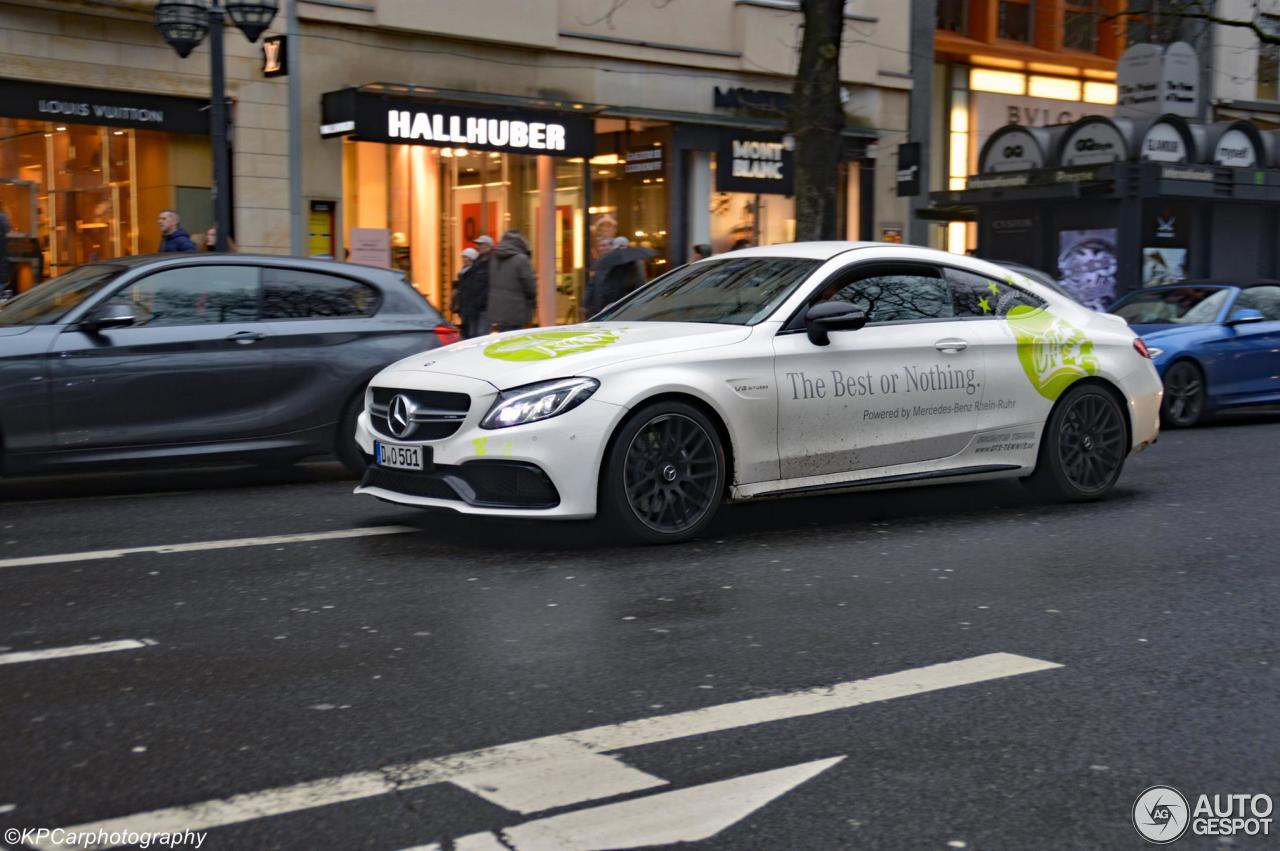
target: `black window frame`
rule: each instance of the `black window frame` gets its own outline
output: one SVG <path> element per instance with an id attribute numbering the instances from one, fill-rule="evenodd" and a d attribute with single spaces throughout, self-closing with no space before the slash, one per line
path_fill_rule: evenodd
<path id="1" fill-rule="evenodd" d="M 260 309 L 259 311 L 260 321 L 269 322 L 305 322 L 309 321 L 371 319 L 380 313 L 386 302 L 386 297 L 382 288 L 364 280 L 348 275 L 325 270 L 318 270 L 289 265 L 273 264 L 264 264 L 259 266 Z M 373 311 L 365 315 L 343 316 L 317 316 L 268 318 L 264 316 L 266 296 L 266 276 L 269 271 L 281 271 L 317 275 L 344 280 L 373 291 L 375 298 Z M 404 283 L 412 289 L 406 278 Z"/>

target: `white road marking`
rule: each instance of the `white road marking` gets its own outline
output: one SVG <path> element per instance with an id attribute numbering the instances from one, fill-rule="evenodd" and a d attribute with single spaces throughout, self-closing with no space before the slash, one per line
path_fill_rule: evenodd
<path id="1" fill-rule="evenodd" d="M 509 810 L 521 813 L 531 813 L 666 785 L 667 781 L 629 766 L 613 758 L 567 742 L 557 743 L 563 750 L 562 754 L 535 762 L 472 773 L 453 779 L 452 783 Z"/>
<path id="2" fill-rule="evenodd" d="M 964 685 L 1059 668 L 1059 664 L 1006 653 L 991 654 L 807 690 L 599 727 L 333 777 L 65 828 L 79 834 L 108 835 L 122 831 L 163 832 L 199 831 L 441 783 L 461 780 L 490 772 L 506 771 L 562 757 L 566 743 L 600 753 L 827 712 Z M 68 848 L 105 848 L 111 845 L 56 846 L 48 842 L 34 846 L 41 849 Z M 515 790 L 508 786 L 504 793 L 515 796 Z M 525 776 L 537 779 L 537 771 Z"/>
<path id="3" fill-rule="evenodd" d="M 113 641 L 94 643 L 56 648 L 5 653 L 0 655 L 0 665 L 12 664 L 105 653 L 134 649 L 139 649 L 155 645 L 155 641 L 148 639 L 141 640 L 125 639 Z"/>
<path id="4" fill-rule="evenodd" d="M 409 526 L 374 526 L 322 532 L 230 539 L 162 545 L 158 545 L 13 558 L 0 560 L 0 568 L 44 565 L 113 559 L 139 554 L 167 554 L 324 541 L 421 532 L 420 528 Z"/>
<path id="5" fill-rule="evenodd" d="M 502 831 L 501 841 L 494 833 L 473 834 L 455 840 L 455 851 L 590 851 L 636 848 L 705 840 L 735 824 L 787 792 L 841 762 L 845 757 L 841 756 L 595 807 L 520 824 Z"/>

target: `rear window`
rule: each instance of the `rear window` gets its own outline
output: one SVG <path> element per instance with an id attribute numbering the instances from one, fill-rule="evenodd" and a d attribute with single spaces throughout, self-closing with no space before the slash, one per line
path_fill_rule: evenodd
<path id="1" fill-rule="evenodd" d="M 371 286 L 349 278 L 323 273 L 290 269 L 264 268 L 263 273 L 262 319 L 272 320 L 369 317 L 376 313 L 381 301 L 378 291 Z"/>

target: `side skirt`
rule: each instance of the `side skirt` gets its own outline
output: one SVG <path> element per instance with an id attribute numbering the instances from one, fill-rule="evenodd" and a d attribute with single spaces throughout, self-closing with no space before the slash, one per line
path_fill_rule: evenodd
<path id="1" fill-rule="evenodd" d="M 733 501 L 752 501 L 758 499 L 812 495 L 840 491 L 847 491 L 904 484 L 922 483 L 935 480 L 1004 473 L 1023 470 L 1019 465 L 1001 464 L 997 465 L 979 465 L 941 470 L 889 475 L 853 481 L 848 481 L 793 487 L 772 491 Z"/>

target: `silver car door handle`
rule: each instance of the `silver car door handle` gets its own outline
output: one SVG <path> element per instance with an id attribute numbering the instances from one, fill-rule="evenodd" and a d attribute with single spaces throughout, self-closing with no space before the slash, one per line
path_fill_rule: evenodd
<path id="1" fill-rule="evenodd" d="M 259 332 L 249 331 L 241 331 L 224 338 L 229 341 L 234 341 L 241 344 L 249 344 L 254 343 L 263 339 L 265 335 Z"/>
<path id="2" fill-rule="evenodd" d="M 939 340 L 935 344 L 935 348 L 939 351 L 953 353 L 965 350 L 968 344 L 963 340 L 952 338 Z"/>

